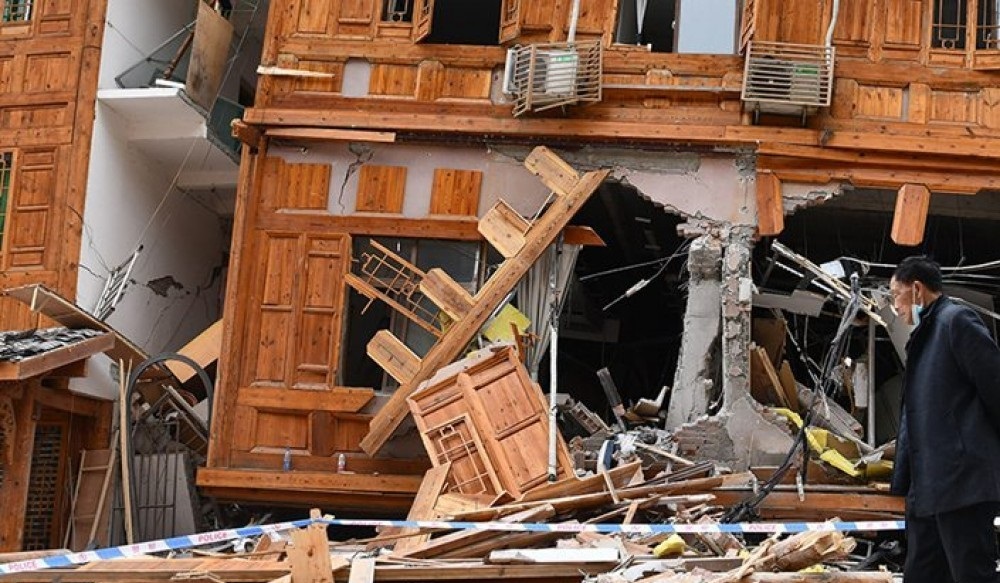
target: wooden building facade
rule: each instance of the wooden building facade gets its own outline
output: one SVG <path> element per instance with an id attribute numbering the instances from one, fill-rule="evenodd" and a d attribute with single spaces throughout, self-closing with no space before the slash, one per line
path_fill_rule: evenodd
<path id="1" fill-rule="evenodd" d="M 0 290 L 39 282 L 71 298 L 75 294 L 82 230 L 82 218 L 95 107 L 99 59 L 104 26 L 105 0 L 3 0 L 0 4 Z M 63 370 L 20 371 L 12 364 L 0 384 L 0 418 L 8 432 L 0 432 L 0 442 L 9 455 L 0 460 L 0 503 L 7 517 L 0 528 L 0 551 L 62 547 L 69 504 L 69 480 L 81 447 L 105 448 L 110 430 L 110 408 L 107 403 L 70 394 L 66 389 L 67 378 L 84 374 L 83 360 Z M 22 303 L 0 295 L 0 330 L 20 330 L 49 325 Z"/>
<path id="2" fill-rule="evenodd" d="M 580 0 L 576 26 L 572 26 L 572 0 L 497 0 L 483 3 L 475 16 L 464 11 L 460 0 L 271 0 L 257 101 L 234 130 L 244 144 L 219 378 L 208 467 L 198 475 L 201 487 L 224 498 L 295 503 L 307 492 L 319 503 L 367 511 L 406 509 L 427 464 L 421 452 L 395 455 L 382 450 L 400 420 L 387 421 L 393 385 L 359 383 L 368 358 L 351 343 L 368 342 L 378 325 L 366 327 L 348 282 L 373 238 L 420 265 L 436 245 L 459 245 L 474 264 L 491 252 L 476 228 L 477 220 L 502 198 L 527 217 L 544 205 L 548 191 L 519 165 L 530 144 L 544 143 L 574 154 L 575 164 L 618 168 L 612 175 L 632 176 L 648 163 L 628 159 L 632 152 L 690 152 L 702 161 L 686 182 L 696 192 L 715 165 L 736 168 L 715 195 L 726 209 L 708 221 L 738 223 L 764 236 L 781 233 L 792 189 L 863 187 L 899 191 L 892 238 L 901 245 L 920 243 L 931 193 L 969 194 L 1000 189 L 1000 14 L 985 0 L 732 0 L 727 19 L 712 32 L 726 37 L 731 55 L 683 52 L 685 1 L 648 2 L 669 16 L 657 20 L 647 7 L 642 38 L 623 22 L 636 8 L 627 0 Z M 503 92 L 508 47 L 565 43 L 571 27 L 577 43 L 600 44 L 599 99 L 514 116 L 515 98 Z M 828 56 L 832 74 L 827 101 L 790 115 L 757 105 L 748 97 L 751 71 L 746 53 L 769 45 Z M 484 284 L 484 273 L 472 264 L 444 269 L 472 294 Z M 677 192 L 652 198 L 674 209 L 700 205 Z M 335 471 L 340 453 L 348 455 L 348 473 Z M 764 55 L 764 65 L 786 57 Z M 419 354 L 420 341 L 407 346 Z"/>

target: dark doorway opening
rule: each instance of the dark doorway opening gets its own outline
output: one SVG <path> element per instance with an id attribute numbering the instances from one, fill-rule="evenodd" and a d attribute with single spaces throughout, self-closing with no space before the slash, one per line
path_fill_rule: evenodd
<path id="1" fill-rule="evenodd" d="M 423 42 L 436 44 L 493 45 L 499 45 L 499 36 L 501 5 L 501 0 L 480 0 L 473 2 L 466 0 L 435 0 L 431 32 Z"/>

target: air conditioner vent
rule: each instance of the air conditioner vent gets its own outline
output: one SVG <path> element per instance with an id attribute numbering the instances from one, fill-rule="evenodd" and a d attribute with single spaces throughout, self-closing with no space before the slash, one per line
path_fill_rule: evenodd
<path id="1" fill-rule="evenodd" d="M 588 42 L 538 44 L 514 47 L 508 50 L 504 79 L 504 92 L 514 96 L 514 117 L 530 112 L 537 112 L 556 107 L 601 101 L 602 49 L 599 41 Z"/>
<path id="2" fill-rule="evenodd" d="M 800 114 L 813 113 L 818 107 L 828 107 L 831 101 L 835 51 L 834 47 L 783 43 L 750 41 L 746 55 L 742 100 L 754 111 L 785 114 Z"/>

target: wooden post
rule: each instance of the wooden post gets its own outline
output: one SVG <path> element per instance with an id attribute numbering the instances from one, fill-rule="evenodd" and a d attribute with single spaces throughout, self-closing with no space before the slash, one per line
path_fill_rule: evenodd
<path id="1" fill-rule="evenodd" d="M 38 385 L 37 379 L 23 383 L 21 399 L 14 400 L 15 434 L 6 437 L 14 442 L 15 454 L 13 461 L 3 469 L 5 477 L 0 488 L 0 508 L 4 509 L 4 520 L 0 520 L 0 552 L 14 552 L 22 550 L 25 510 L 27 501 L 36 424 L 34 392 Z"/>
<path id="2" fill-rule="evenodd" d="M 911 246 L 919 245 L 923 239 L 930 200 L 930 190 L 922 184 L 904 184 L 898 191 L 891 233 L 892 240 L 898 245 Z"/>
<path id="3" fill-rule="evenodd" d="M 761 236 L 774 236 L 780 234 L 784 227 L 784 212 L 782 198 L 782 188 L 780 179 L 774 173 L 765 171 L 766 172 L 758 172 L 756 179 L 756 194 L 758 221 L 758 231 Z"/>

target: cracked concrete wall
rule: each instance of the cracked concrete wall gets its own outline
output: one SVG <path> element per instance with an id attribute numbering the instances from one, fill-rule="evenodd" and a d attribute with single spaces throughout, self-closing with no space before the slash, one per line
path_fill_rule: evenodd
<path id="1" fill-rule="evenodd" d="M 542 183 L 523 167 L 523 159 L 487 146 L 452 147 L 429 145 L 391 145 L 359 143 L 333 143 L 294 147 L 274 147 L 268 152 L 290 163 L 331 164 L 330 190 L 327 210 L 334 215 L 348 215 L 355 212 L 359 173 L 362 164 L 407 167 L 402 216 L 409 218 L 420 218 L 429 215 L 430 197 L 435 169 L 477 170 L 483 174 L 477 215 L 482 216 L 501 198 L 523 215 L 530 216 L 535 214 L 549 193 Z"/>
<path id="2" fill-rule="evenodd" d="M 143 245 L 124 296 L 107 322 L 151 354 L 179 348 L 221 316 L 222 289 L 229 244 L 228 219 L 190 195 L 170 185 L 177 168 L 165 168 L 128 142 L 128 124 L 109 108 L 99 104 L 95 124 L 80 256 L 77 303 L 86 310 L 92 310 L 97 302 L 109 272 L 129 257 L 139 243 Z M 109 397 L 117 395 L 117 384 L 110 376 L 110 359 L 97 356 L 84 379 L 73 379 L 73 390 Z"/>
<path id="3" fill-rule="evenodd" d="M 700 236 L 690 246 L 687 263 L 690 276 L 688 283 L 686 308 L 683 322 L 684 330 L 666 421 L 666 428 L 673 428 L 695 420 L 707 413 L 719 380 L 714 377 L 716 348 L 719 342 L 722 306 L 720 271 L 722 255 L 722 243 L 717 233 Z"/>

